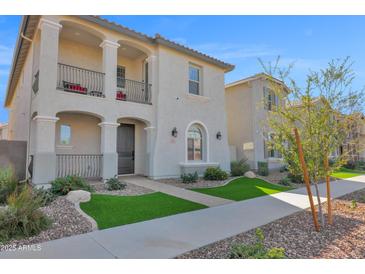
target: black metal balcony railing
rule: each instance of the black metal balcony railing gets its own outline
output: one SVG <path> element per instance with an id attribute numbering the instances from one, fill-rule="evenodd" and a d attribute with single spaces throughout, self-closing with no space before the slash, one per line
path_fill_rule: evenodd
<path id="1" fill-rule="evenodd" d="M 132 80 L 117 77 L 117 89 L 116 98 L 117 100 L 128 101 L 147 104 L 151 104 L 151 84 L 149 84 L 144 82 L 140 82 Z"/>
<path id="2" fill-rule="evenodd" d="M 57 177 L 63 177 L 71 175 L 78 176 L 85 178 L 101 178 L 102 155 L 96 154 L 57 154 Z"/>
<path id="3" fill-rule="evenodd" d="M 57 84 L 57 88 L 66 91 L 75 93 L 95 96 L 100 97 L 104 97 L 104 73 L 94 71 L 73 66 L 63 64 L 59 63 L 58 66 Z"/>

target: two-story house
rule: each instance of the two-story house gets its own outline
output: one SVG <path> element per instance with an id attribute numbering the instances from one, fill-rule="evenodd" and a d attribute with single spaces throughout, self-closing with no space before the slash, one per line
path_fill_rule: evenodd
<path id="1" fill-rule="evenodd" d="M 139 174 L 153 178 L 176 177 L 183 173 L 198 171 L 200 175 L 208 166 L 218 166 L 228 171 L 230 160 L 225 110 L 224 79 L 225 73 L 232 70 L 234 66 L 168 40 L 159 35 L 151 37 L 95 16 L 24 16 L 19 31 L 7 92 L 5 105 L 9 110 L 9 139 L 14 140 L 23 140 L 28 142 L 28 156 L 27 164 L 34 184 L 46 184 L 57 177 L 74 174 L 86 177 L 100 177 L 105 179 L 124 174 Z"/>
<path id="2" fill-rule="evenodd" d="M 289 90 L 284 83 L 263 73 L 262 73 L 225 85 L 226 108 L 228 132 L 228 140 L 230 147 L 232 160 L 236 160 L 247 159 L 252 169 L 257 169 L 257 162 L 262 161 L 268 162 L 269 169 L 279 169 L 283 164 L 280 153 L 271 148 L 268 144 L 268 140 L 273 135 L 269 132 L 267 124 L 269 111 L 275 111 L 275 106 L 279 104 L 285 104 L 285 97 Z M 282 89 L 285 94 L 282 96 L 277 96 L 273 89 L 274 86 L 276 91 Z"/>

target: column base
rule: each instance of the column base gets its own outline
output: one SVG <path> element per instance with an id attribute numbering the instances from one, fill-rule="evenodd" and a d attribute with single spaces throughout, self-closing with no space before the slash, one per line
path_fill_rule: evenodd
<path id="1" fill-rule="evenodd" d="M 102 179 L 104 180 L 112 178 L 118 175 L 118 154 L 116 153 L 105 153 L 103 154 L 102 165 Z"/>
<path id="2" fill-rule="evenodd" d="M 36 153 L 34 156 L 33 168 L 33 172 L 32 183 L 36 185 L 46 185 L 48 184 L 56 178 L 56 154 L 54 153 Z"/>

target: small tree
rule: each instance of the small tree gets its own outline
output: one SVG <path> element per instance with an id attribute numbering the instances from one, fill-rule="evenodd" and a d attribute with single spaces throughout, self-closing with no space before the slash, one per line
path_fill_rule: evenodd
<path id="1" fill-rule="evenodd" d="M 285 100 L 286 104 L 278 104 L 275 111 L 270 112 L 266 126 L 275 134 L 268 142 L 270 146 L 279 151 L 287 164 L 289 172 L 295 175 L 304 177 L 298 154 L 298 149 L 293 132 L 294 127 L 299 132 L 308 173 L 311 183 L 314 184 L 318 202 L 319 216 L 323 226 L 324 222 L 318 184 L 322 180 L 329 177 L 332 172 L 342 166 L 349 158 L 348 151 L 340 155 L 336 153 L 339 147 L 344 144 L 353 129 L 359 121 L 359 114 L 362 110 L 363 90 L 358 91 L 351 88 L 354 77 L 351 63 L 349 58 L 342 60 L 337 59 L 329 62 L 327 67 L 317 72 L 310 71 L 306 77 L 305 87 L 299 87 L 295 80 L 289 77 L 292 64 L 287 70 L 280 69 L 278 65 L 280 58 L 278 57 L 274 66 L 270 64 L 267 66 L 260 60 L 266 72 L 272 77 L 278 78 L 289 87 L 290 94 L 283 93 L 283 86 L 272 81 L 271 89 L 281 100 Z M 327 197 L 329 205 L 329 216 L 331 213 L 329 187 L 328 183 Z M 359 144 L 355 136 L 349 141 Z M 329 158 L 332 164 L 327 165 Z"/>

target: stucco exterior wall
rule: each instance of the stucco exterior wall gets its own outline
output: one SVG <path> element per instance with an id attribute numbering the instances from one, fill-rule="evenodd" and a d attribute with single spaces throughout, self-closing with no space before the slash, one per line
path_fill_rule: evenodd
<path id="1" fill-rule="evenodd" d="M 59 119 L 56 124 L 56 141 L 55 139 L 56 153 L 59 154 L 100 154 L 100 144 L 101 142 L 100 135 L 101 128 L 97 125 L 101 122 L 100 119 L 92 116 L 79 113 L 61 113 L 57 115 Z M 67 125 L 71 127 L 71 143 L 68 145 L 62 145 L 60 142 L 60 125 Z"/>

